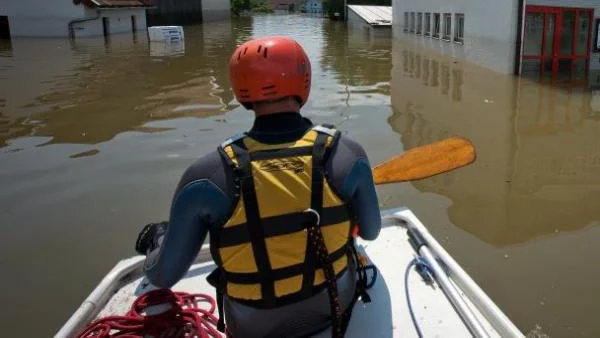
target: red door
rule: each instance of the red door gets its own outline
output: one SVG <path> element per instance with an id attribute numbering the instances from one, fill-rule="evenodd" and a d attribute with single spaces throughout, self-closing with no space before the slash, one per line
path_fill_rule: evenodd
<path id="1" fill-rule="evenodd" d="M 523 45 L 523 71 L 535 71 L 540 73 L 563 74 L 587 73 L 589 65 L 593 10 L 589 9 L 554 7 L 538 6 L 526 6 L 525 31 Z"/>

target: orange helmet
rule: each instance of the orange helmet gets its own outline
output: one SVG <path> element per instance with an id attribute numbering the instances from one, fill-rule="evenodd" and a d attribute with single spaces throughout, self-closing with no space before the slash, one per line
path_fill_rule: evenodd
<path id="1" fill-rule="evenodd" d="M 236 49 L 230 59 L 230 78 L 236 99 L 247 109 L 251 109 L 251 103 L 266 100 L 275 100 L 289 96 L 296 97 L 301 106 L 305 104 L 309 95 L 311 83 L 311 67 L 309 59 L 302 47 L 295 40 L 284 37 L 265 37 L 246 42 Z"/>

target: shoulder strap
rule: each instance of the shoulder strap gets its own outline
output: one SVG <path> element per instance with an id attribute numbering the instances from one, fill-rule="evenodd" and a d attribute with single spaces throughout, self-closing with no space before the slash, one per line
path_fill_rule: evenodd
<path id="1" fill-rule="evenodd" d="M 323 180 L 324 176 L 323 163 L 323 159 L 327 134 L 319 133 L 313 147 L 312 162 L 312 174 L 311 197 L 311 209 L 315 211 L 319 216 L 322 214 L 323 204 Z M 304 266 L 305 271 L 303 277 L 302 292 L 307 299 L 311 294 L 314 281 L 315 270 L 318 258 L 310 236 L 307 236 L 306 250 Z M 321 226 L 317 223 L 317 227 Z"/>
<path id="2" fill-rule="evenodd" d="M 262 298 L 266 306 L 275 306 L 275 301 L 274 278 L 266 247 L 264 230 L 262 225 L 252 172 L 250 156 L 249 152 L 238 142 L 234 142 L 230 144 L 239 163 L 238 176 L 240 180 L 243 200 L 246 217 L 247 227 L 250 237 L 251 243 L 260 281 Z"/>
<path id="3" fill-rule="evenodd" d="M 223 142 L 221 143 L 220 147 L 224 149 L 225 148 L 230 145 L 246 137 L 248 135 L 245 133 L 239 133 L 237 134 L 232 136 L 228 138 Z"/>
<path id="4" fill-rule="evenodd" d="M 302 292 L 306 294 L 314 282 L 315 265 L 316 261 L 323 270 L 326 281 L 328 293 L 332 324 L 332 337 L 343 337 L 342 326 L 342 315 L 341 306 L 338 293 L 336 276 L 333 266 L 333 262 L 327 249 L 321 227 L 320 217 L 317 217 L 316 223 L 308 227 L 305 266 L 305 274 L 303 279 Z M 323 210 L 323 192 L 324 170 L 323 166 L 326 142 L 329 134 L 325 133 L 319 133 L 316 139 L 313 150 L 312 163 L 313 167 L 312 176 L 311 209 L 317 213 L 317 216 L 321 215 Z"/>
<path id="5" fill-rule="evenodd" d="M 247 136 L 246 133 L 240 133 L 230 137 L 223 142 L 218 146 L 218 151 L 226 162 L 228 166 L 229 166 L 235 169 L 237 167 L 229 155 L 225 150 L 227 147 L 235 143 L 241 143 L 241 139 L 242 140 Z"/>
<path id="6" fill-rule="evenodd" d="M 320 133 L 328 135 L 332 137 L 335 137 L 338 132 L 334 127 L 333 125 L 327 124 L 319 124 L 321 125 L 316 125 L 311 129 Z"/>

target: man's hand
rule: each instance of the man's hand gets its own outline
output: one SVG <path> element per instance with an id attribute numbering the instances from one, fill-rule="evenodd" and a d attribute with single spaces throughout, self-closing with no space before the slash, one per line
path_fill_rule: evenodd
<path id="1" fill-rule="evenodd" d="M 140 232 L 136 241 L 135 247 L 135 251 L 141 255 L 147 255 L 148 250 L 152 250 L 158 247 L 158 242 L 160 237 L 166 233 L 168 225 L 168 221 L 164 221 L 160 223 L 151 223 L 145 226 Z"/>

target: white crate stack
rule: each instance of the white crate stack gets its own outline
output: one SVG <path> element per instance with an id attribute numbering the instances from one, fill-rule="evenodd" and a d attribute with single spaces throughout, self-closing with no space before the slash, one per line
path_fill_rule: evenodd
<path id="1" fill-rule="evenodd" d="M 166 42 L 183 41 L 185 37 L 184 36 L 184 31 L 182 26 L 153 26 L 148 28 L 149 36 L 150 41 L 162 42 Z"/>

